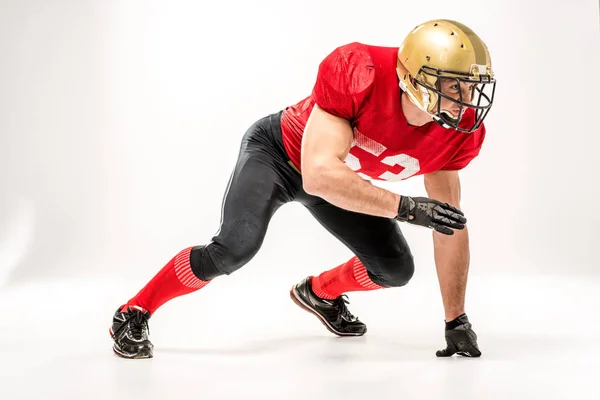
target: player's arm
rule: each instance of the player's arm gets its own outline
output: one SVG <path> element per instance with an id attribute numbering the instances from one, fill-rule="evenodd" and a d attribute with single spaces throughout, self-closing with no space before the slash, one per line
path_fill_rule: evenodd
<path id="1" fill-rule="evenodd" d="M 468 231 L 465 225 L 465 229 L 455 231 L 455 234 L 450 236 L 433 231 L 434 253 L 437 273 L 445 311 L 446 320 L 450 321 L 465 312 L 465 296 L 470 257 Z M 451 205 L 460 209 L 461 193 L 461 187 L 458 171 L 445 170 L 424 175 L 425 187 L 429 197 Z"/>
<path id="2" fill-rule="evenodd" d="M 400 200 L 400 196 L 387 190 L 376 187 L 361 178 L 343 162 L 346 158 L 353 140 L 353 132 L 350 124 L 347 120 L 328 113 L 315 105 L 305 127 L 302 144 L 301 159 L 304 189 L 308 193 L 322 198 L 334 205 L 352 211 L 373 215 L 392 218 L 397 217 Z"/>
<path id="3" fill-rule="evenodd" d="M 344 163 L 353 139 L 353 131 L 349 121 L 356 116 L 361 106 L 366 100 L 374 82 L 374 69 L 369 67 L 372 62 L 360 46 L 349 45 L 335 50 L 321 63 L 312 96 L 316 103 L 307 122 L 303 137 L 301 157 L 304 189 L 309 193 L 322 198 L 334 205 L 351 211 L 383 217 L 394 218 L 400 221 L 432 228 L 449 235 L 453 233 L 452 229 L 462 229 L 466 220 L 460 211 L 448 205 L 426 198 L 402 196 L 372 185 L 361 178 Z"/>

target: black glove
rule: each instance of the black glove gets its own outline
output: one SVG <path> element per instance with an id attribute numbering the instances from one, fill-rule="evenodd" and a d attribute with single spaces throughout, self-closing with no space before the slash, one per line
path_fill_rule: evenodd
<path id="1" fill-rule="evenodd" d="M 441 233 L 448 235 L 454 235 L 453 229 L 464 229 L 466 220 L 463 212 L 451 205 L 433 199 L 422 197 L 417 197 L 401 196 L 401 200 L 399 205 L 398 214 L 395 219 L 399 221 L 431 228 Z"/>
<path id="2" fill-rule="evenodd" d="M 471 328 L 472 326 L 467 317 L 466 314 L 464 314 L 451 321 L 446 323 L 445 337 L 447 345 L 445 349 L 436 351 L 436 357 L 449 357 L 455 354 L 457 354 L 468 357 L 480 357 L 482 353 L 479 349 L 477 342 L 477 336 Z"/>

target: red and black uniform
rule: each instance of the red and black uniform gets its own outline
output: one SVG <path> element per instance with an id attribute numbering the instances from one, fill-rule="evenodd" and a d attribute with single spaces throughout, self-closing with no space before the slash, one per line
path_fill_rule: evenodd
<path id="1" fill-rule="evenodd" d="M 444 169 L 462 169 L 478 154 L 485 135 L 485 127 L 469 134 L 443 128 L 434 122 L 418 127 L 408 125 L 402 110 L 401 95 L 395 68 L 398 48 L 377 47 L 353 43 L 337 49 L 327 56 L 320 65 L 317 78 L 311 95 L 293 106 L 257 121 L 246 133 L 242 140 L 238 159 L 224 197 L 220 229 L 210 243 L 183 250 L 136 296 L 127 303 L 153 312 L 171 298 L 196 290 L 215 277 L 232 273 L 250 261 L 262 245 L 270 219 L 279 207 L 287 202 L 298 201 L 330 232 L 347 246 L 355 256 L 339 266 L 312 278 L 312 288 L 319 297 L 333 299 L 345 292 L 406 285 L 414 273 L 413 256 L 396 220 L 344 210 L 306 192 L 302 189 L 301 141 L 306 122 L 315 104 L 329 113 L 349 120 L 354 130 L 354 142 L 344 163 L 364 179 L 385 180 L 399 180 Z M 473 116 L 467 112 L 463 118 L 465 125 L 472 123 Z"/>

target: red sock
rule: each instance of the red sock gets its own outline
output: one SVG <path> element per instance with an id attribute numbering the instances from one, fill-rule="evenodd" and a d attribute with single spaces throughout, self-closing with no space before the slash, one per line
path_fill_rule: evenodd
<path id="1" fill-rule="evenodd" d="M 366 267 L 362 263 L 357 257 L 353 257 L 347 262 L 331 270 L 321 273 L 320 275 L 311 277 L 312 290 L 318 297 L 326 299 L 334 299 L 346 292 L 359 291 L 366 291 L 384 288 L 371 280 L 367 273 Z"/>
<path id="2" fill-rule="evenodd" d="M 190 254 L 193 247 L 189 247 L 179 253 L 170 261 L 166 265 L 140 292 L 126 303 L 123 308 L 130 306 L 139 306 L 153 314 L 158 308 L 171 299 L 196 291 L 207 285 L 211 281 L 203 281 L 199 279 L 193 274 L 190 264 Z"/>

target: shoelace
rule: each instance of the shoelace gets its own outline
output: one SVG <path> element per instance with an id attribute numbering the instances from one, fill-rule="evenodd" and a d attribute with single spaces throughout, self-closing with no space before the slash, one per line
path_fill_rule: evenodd
<path id="1" fill-rule="evenodd" d="M 130 333 L 135 339 L 140 340 L 142 339 L 145 330 L 147 330 L 149 335 L 149 327 L 147 323 L 148 319 L 145 314 L 139 311 L 130 311 L 126 321 Z"/>
<path id="2" fill-rule="evenodd" d="M 347 306 L 349 304 L 349 300 L 347 296 L 344 294 L 339 297 L 339 298 L 335 300 L 335 304 L 340 311 L 341 311 L 343 317 L 347 320 L 352 322 L 358 320 L 358 318 L 352 314 L 349 310 Z"/>

